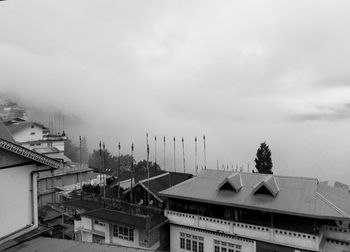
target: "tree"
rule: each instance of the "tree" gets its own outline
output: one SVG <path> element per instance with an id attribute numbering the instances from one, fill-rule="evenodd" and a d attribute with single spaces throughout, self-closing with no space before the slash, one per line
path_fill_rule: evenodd
<path id="1" fill-rule="evenodd" d="M 268 145 L 267 146 L 266 142 L 263 142 L 257 151 L 255 161 L 256 165 L 255 166 L 258 172 L 258 173 L 269 174 L 273 174 L 272 169 L 272 165 L 273 167 L 271 156 L 271 152 Z"/>
<path id="2" fill-rule="evenodd" d="M 74 162 L 79 162 L 79 147 L 72 143 L 72 142 L 69 138 L 65 141 L 64 145 L 65 147 L 64 151 L 65 155 L 69 158 Z"/>
<path id="3" fill-rule="evenodd" d="M 147 171 L 147 161 L 145 160 L 141 160 L 143 161 L 139 161 L 134 168 L 134 170 L 135 172 L 140 171 Z M 148 164 L 149 164 L 149 168 L 150 172 L 157 171 L 161 170 L 160 166 L 157 164 L 153 162 L 149 161 Z"/>

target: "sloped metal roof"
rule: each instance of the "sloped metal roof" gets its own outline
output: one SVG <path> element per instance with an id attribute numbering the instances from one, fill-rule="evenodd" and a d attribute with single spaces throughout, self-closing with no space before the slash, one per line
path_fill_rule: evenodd
<path id="1" fill-rule="evenodd" d="M 227 171 L 209 170 L 204 170 L 198 176 L 165 190 L 160 192 L 160 196 L 184 199 L 215 204 L 273 212 L 302 216 L 325 219 L 350 219 L 350 194 L 343 193 L 325 185 L 319 185 L 318 180 L 314 178 L 280 176 L 272 175 L 279 188 L 278 194 L 274 197 L 268 195 L 254 194 L 254 187 L 266 179 L 270 175 L 254 173 L 240 173 L 243 185 L 239 192 L 219 190 L 220 183 L 232 173 Z"/>

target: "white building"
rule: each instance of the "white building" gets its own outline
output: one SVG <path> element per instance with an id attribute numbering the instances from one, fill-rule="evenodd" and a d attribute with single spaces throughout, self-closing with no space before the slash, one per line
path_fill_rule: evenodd
<path id="1" fill-rule="evenodd" d="M 168 239 L 168 233 L 165 231 L 167 220 L 163 215 L 154 215 L 146 216 L 138 214 L 131 214 L 110 209 L 102 209 L 104 208 L 85 212 L 81 216 L 81 220 L 75 220 L 74 225 L 74 230 L 79 240 L 88 242 L 99 243 L 115 244 L 129 247 L 145 249 L 155 250 L 161 247 L 164 242 L 166 243 Z"/>
<path id="2" fill-rule="evenodd" d="M 10 121 L 5 123 L 13 137 L 17 143 L 24 147 L 32 150 L 36 149 L 53 148 L 59 152 L 64 152 L 64 143 L 68 138 L 63 134 L 50 134 L 49 129 L 39 123 L 27 121 Z M 48 152 L 53 152 L 49 150 Z"/>
<path id="3" fill-rule="evenodd" d="M 350 195 L 347 191 L 319 183 L 318 179 L 269 175 L 253 173 L 234 173 L 226 171 L 210 170 L 204 170 L 196 177 L 161 192 L 160 195 L 168 198 L 168 209 L 164 212 L 170 223 L 170 252 L 192 251 L 239 252 L 268 252 L 276 251 L 283 252 L 318 251 L 331 252 L 350 251 Z"/>
<path id="4" fill-rule="evenodd" d="M 0 187 L 0 244 L 13 239 L 19 236 L 36 229 L 38 227 L 37 188 L 37 179 L 38 173 L 44 170 L 48 170 L 60 168 L 63 164 L 52 159 L 29 150 L 15 143 L 13 138 L 0 119 L 0 176 L 1 180 Z"/>

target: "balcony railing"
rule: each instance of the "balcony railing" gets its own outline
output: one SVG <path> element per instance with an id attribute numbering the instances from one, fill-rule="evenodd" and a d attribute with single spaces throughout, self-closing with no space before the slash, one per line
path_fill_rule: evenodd
<path id="1" fill-rule="evenodd" d="M 303 233 L 280 229 L 249 224 L 202 216 L 173 211 L 169 210 L 165 210 L 165 216 L 169 219 L 170 223 L 178 224 L 193 227 L 215 231 L 217 231 L 252 239 L 276 244 L 285 246 L 289 246 L 302 249 L 306 249 L 315 251 L 319 251 L 323 233 L 320 235 L 314 235 Z"/>
<path id="2" fill-rule="evenodd" d="M 350 229 L 340 228 L 333 226 L 324 226 L 323 228 L 324 232 L 324 236 L 327 238 L 344 241 L 350 242 Z"/>

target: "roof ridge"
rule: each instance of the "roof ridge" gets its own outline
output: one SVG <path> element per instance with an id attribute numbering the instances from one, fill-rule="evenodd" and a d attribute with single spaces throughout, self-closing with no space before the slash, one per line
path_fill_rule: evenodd
<path id="1" fill-rule="evenodd" d="M 339 213 L 344 217 L 349 218 L 350 218 L 350 215 L 348 214 L 340 208 L 337 206 L 323 195 L 319 192 L 316 192 L 316 196 L 317 196 L 323 201 Z"/>
<path id="2" fill-rule="evenodd" d="M 148 180 L 148 178 L 141 180 L 137 181 L 140 183 L 146 182 L 149 181 L 156 179 L 157 179 L 164 176 L 169 174 L 169 172 L 167 172 L 160 174 L 149 178 Z"/>

